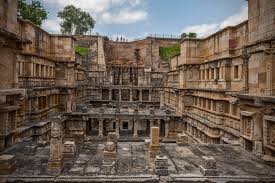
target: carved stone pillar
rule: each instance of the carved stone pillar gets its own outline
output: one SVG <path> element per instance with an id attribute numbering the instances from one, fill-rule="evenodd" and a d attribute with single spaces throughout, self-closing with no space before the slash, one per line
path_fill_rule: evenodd
<path id="1" fill-rule="evenodd" d="M 243 86 L 243 91 L 246 93 L 248 93 L 249 89 L 249 83 L 248 79 L 249 71 L 248 64 L 250 56 L 250 54 L 248 54 L 246 49 L 245 49 L 243 50 L 242 50 L 243 66 L 242 70 Z"/>
<path id="2" fill-rule="evenodd" d="M 151 156 L 155 156 L 159 154 L 160 149 L 159 138 L 159 128 L 157 127 L 151 127 L 150 132 L 151 139 L 149 147 L 149 152 Z"/>
<path id="3" fill-rule="evenodd" d="M 98 137 L 101 138 L 103 138 L 103 119 L 101 118 L 100 117 L 99 122 L 98 133 Z"/>
<path id="4" fill-rule="evenodd" d="M 118 68 L 120 69 L 119 80 L 119 84 L 122 85 L 123 77 L 122 68 Z"/>
<path id="5" fill-rule="evenodd" d="M 168 138 L 169 136 L 169 126 L 170 118 L 167 118 L 165 121 L 165 138 Z"/>
<path id="6" fill-rule="evenodd" d="M 161 119 L 158 119 L 157 121 L 157 125 L 160 129 Z"/>
<path id="7" fill-rule="evenodd" d="M 133 100 L 133 92 L 130 88 L 130 102 L 134 101 Z"/>
<path id="8" fill-rule="evenodd" d="M 112 100 L 112 90 L 110 88 L 109 93 L 109 100 Z"/>
<path id="9" fill-rule="evenodd" d="M 154 122 L 151 118 L 150 123 L 149 131 L 154 125 Z M 150 132 L 149 137 L 151 137 L 151 133 Z"/>
<path id="10" fill-rule="evenodd" d="M 120 126 L 120 120 L 118 117 L 116 120 L 116 135 L 118 139 L 120 136 L 119 132 Z"/>
<path id="11" fill-rule="evenodd" d="M 134 138 L 138 138 L 138 131 L 139 121 L 135 120 L 133 122 L 134 126 L 133 124 L 134 131 L 133 136 Z"/>
<path id="12" fill-rule="evenodd" d="M 151 94 L 152 96 L 152 90 L 149 90 L 149 102 L 151 102 L 151 97 L 152 99 Z"/>
<path id="13" fill-rule="evenodd" d="M 51 127 L 51 135 L 50 148 L 50 152 L 48 164 L 48 171 L 59 174 L 61 172 L 62 168 L 62 158 L 63 150 L 62 152 L 63 142 L 63 133 L 61 116 L 57 116 L 52 120 Z"/>
<path id="14" fill-rule="evenodd" d="M 119 101 L 122 101 L 121 93 L 121 89 L 119 89 Z"/>
<path id="15" fill-rule="evenodd" d="M 139 90 L 139 101 L 142 102 L 142 90 Z"/>

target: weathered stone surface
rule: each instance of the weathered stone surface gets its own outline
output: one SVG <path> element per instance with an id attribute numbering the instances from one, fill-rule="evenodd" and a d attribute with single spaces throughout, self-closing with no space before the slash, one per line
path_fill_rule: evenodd
<path id="1" fill-rule="evenodd" d="M 167 176 L 169 175 L 168 162 L 167 157 L 165 156 L 156 156 L 155 161 L 154 169 L 155 173 L 156 174 L 160 176 Z"/>
<path id="2" fill-rule="evenodd" d="M 160 149 L 159 136 L 159 127 L 151 127 L 151 135 L 150 133 L 151 138 L 149 146 L 149 150 L 150 156 L 154 157 L 159 154 Z"/>
<path id="3" fill-rule="evenodd" d="M 16 149 L 27 159 L 19 165 L 27 169 L 15 173 L 19 174 L 36 175 L 35 169 L 39 169 L 39 175 L 46 174 L 46 170 L 61 173 L 63 156 L 72 158 L 75 154 L 75 145 L 63 143 L 63 139 L 69 139 L 85 149 L 65 172 L 80 175 L 87 173 L 93 174 L 123 174 L 148 173 L 153 162 L 146 163 L 145 151 L 154 156 L 165 152 L 162 148 L 169 150 L 167 158 L 169 171 L 177 174 L 193 173 L 200 176 L 199 171 L 206 176 L 216 176 L 221 169 L 225 176 L 254 174 L 271 176 L 275 174 L 263 173 L 265 166 L 252 161 L 246 161 L 245 169 L 238 171 L 242 167 L 237 160 L 244 161 L 247 157 L 238 158 L 242 153 L 227 151 L 230 155 L 222 157 L 230 158 L 230 164 L 237 164 L 237 168 L 232 165 L 217 170 L 215 160 L 209 156 L 214 156 L 210 152 L 213 146 L 216 162 L 225 147 L 217 147 L 212 144 L 223 144 L 240 145 L 253 156 L 258 157 L 270 164 L 274 164 L 275 142 L 275 121 L 274 117 L 275 103 L 275 67 L 274 60 L 275 36 L 274 0 L 248 0 L 248 20 L 237 25 L 225 28 L 203 39 L 177 39 L 150 37 L 140 40 L 128 42 L 123 38 L 113 41 L 103 36 L 93 35 L 73 36 L 49 34 L 29 21 L 17 18 L 16 0 L 0 1 L 0 56 L 1 60 L 0 75 L 0 151 L 11 150 L 18 144 L 31 140 L 35 143 Z M 180 54 L 166 61 L 160 59 L 160 48 L 180 43 Z M 51 122 L 53 117 L 61 113 L 65 113 L 66 118 L 60 123 Z M 84 56 L 74 51 L 77 45 L 88 51 Z M 192 149 L 193 144 L 208 144 L 203 149 Z M 15 167 L 14 163 L 10 163 L 3 172 L 11 172 Z M 118 146 L 118 140 L 126 142 L 135 141 L 130 145 Z M 98 146 L 86 143 L 84 139 L 94 143 L 98 140 L 103 143 Z M 134 146 L 148 137 L 152 137 L 139 147 Z M 179 147 L 173 148 L 166 142 L 176 142 Z M 159 175 L 167 175 L 167 170 L 159 170 Z M 83 166 L 88 160 L 96 165 Z M 159 141 L 165 142 L 161 149 Z M 193 159 L 203 159 L 202 163 Z M 37 166 L 31 167 L 27 161 Z M 187 158 L 191 163 L 180 158 Z M 221 157 L 219 161 L 226 162 Z M 107 133 L 107 142 L 104 148 Z M 201 158 L 194 156 L 207 156 Z"/>
<path id="4" fill-rule="evenodd" d="M 177 139 L 176 143 L 180 146 L 188 145 L 188 139 L 187 135 L 183 134 L 177 134 Z"/>
<path id="5" fill-rule="evenodd" d="M 72 159 L 75 155 L 76 149 L 76 145 L 74 141 L 65 141 L 64 145 L 63 146 L 63 158 L 66 159 Z"/>
<path id="6" fill-rule="evenodd" d="M 218 174 L 216 163 L 216 159 L 215 161 L 214 157 L 210 156 L 202 156 L 203 163 L 200 167 L 200 169 L 201 173 L 205 176 L 217 176 Z"/>
<path id="7" fill-rule="evenodd" d="M 5 154 L 0 156 L 0 175 L 5 175 L 10 174 L 15 171 L 16 167 L 16 162 L 15 157 L 16 156 L 12 155 Z"/>

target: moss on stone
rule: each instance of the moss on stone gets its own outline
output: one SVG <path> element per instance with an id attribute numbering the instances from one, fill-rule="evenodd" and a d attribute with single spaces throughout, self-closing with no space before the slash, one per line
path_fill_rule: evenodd
<path id="1" fill-rule="evenodd" d="M 75 51 L 75 52 L 82 56 L 86 56 L 88 53 L 88 48 L 77 45 L 76 44 Z"/>
<path id="2" fill-rule="evenodd" d="M 175 44 L 175 45 L 168 47 L 160 47 L 159 50 L 160 58 L 163 60 L 168 60 L 173 57 L 179 54 L 180 54 L 180 44 Z"/>

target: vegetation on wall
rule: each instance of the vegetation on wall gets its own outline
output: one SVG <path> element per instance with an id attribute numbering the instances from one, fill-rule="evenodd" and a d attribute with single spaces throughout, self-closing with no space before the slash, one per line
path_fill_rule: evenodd
<path id="1" fill-rule="evenodd" d="M 78 45 L 76 45 L 75 50 L 76 53 L 82 56 L 86 56 L 88 53 L 88 48 Z"/>
<path id="2" fill-rule="evenodd" d="M 26 0 L 18 0 L 18 15 L 19 17 L 30 21 L 39 26 L 41 26 L 43 21 L 47 19 L 48 12 L 46 10 L 41 4 L 41 2 L 36 0 L 32 0 L 30 4 L 27 3 Z"/>
<path id="3" fill-rule="evenodd" d="M 160 47 L 159 50 L 160 58 L 163 60 L 168 60 L 173 57 L 180 54 L 180 44 L 175 44 L 175 45 L 168 47 Z"/>
<path id="4" fill-rule="evenodd" d="M 181 34 L 181 38 L 184 39 L 188 39 L 186 38 L 192 39 L 196 39 L 197 37 L 197 33 L 192 32 L 186 33 L 185 32 Z"/>

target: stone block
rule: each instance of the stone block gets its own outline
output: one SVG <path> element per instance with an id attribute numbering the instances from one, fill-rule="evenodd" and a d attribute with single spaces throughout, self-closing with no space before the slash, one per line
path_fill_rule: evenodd
<path id="1" fill-rule="evenodd" d="M 59 174 L 61 173 L 63 168 L 62 159 L 56 160 L 58 159 L 52 160 L 50 159 L 48 162 L 48 172 L 51 173 L 55 174 Z"/>
<path id="2" fill-rule="evenodd" d="M 168 176 L 169 174 L 168 164 L 168 160 L 166 156 L 159 156 L 157 155 L 155 159 L 154 171 L 156 175 L 163 176 Z"/>
<path id="3" fill-rule="evenodd" d="M 151 141 L 150 139 L 149 139 L 145 139 L 144 141 L 145 143 L 145 145 L 148 149 Z"/>
<path id="4" fill-rule="evenodd" d="M 203 162 L 203 167 L 207 169 L 216 169 L 216 159 L 215 161 L 214 157 L 210 156 L 202 156 Z"/>
<path id="5" fill-rule="evenodd" d="M 151 127 L 151 138 L 149 148 L 149 153 L 151 157 L 154 157 L 159 154 L 160 149 L 159 138 L 159 127 Z"/>
<path id="6" fill-rule="evenodd" d="M 200 167 L 200 172 L 205 176 L 217 176 L 218 174 L 218 173 L 217 169 L 207 169 L 201 166 Z"/>
<path id="7" fill-rule="evenodd" d="M 155 174 L 161 176 L 168 176 L 169 174 L 169 170 L 167 169 L 155 169 Z"/>
<path id="8" fill-rule="evenodd" d="M 117 144 L 117 137 L 116 133 L 112 132 L 110 133 L 108 133 L 107 140 L 108 141 L 115 142 L 113 143 Z"/>
<path id="9" fill-rule="evenodd" d="M 151 127 L 151 139 L 150 146 L 159 146 L 159 127 Z"/>
<path id="10" fill-rule="evenodd" d="M 63 158 L 66 159 L 72 159 L 75 155 L 76 149 L 76 145 L 74 141 L 66 141 L 63 146 Z"/>
<path id="11" fill-rule="evenodd" d="M 104 159 L 117 159 L 117 154 L 114 150 L 113 152 L 108 151 L 104 151 L 103 153 Z"/>
<path id="12" fill-rule="evenodd" d="M 180 146 L 188 145 L 188 137 L 184 134 L 177 134 L 177 138 L 176 143 Z"/>
<path id="13" fill-rule="evenodd" d="M 33 145 L 31 146 L 26 146 L 25 153 L 25 154 L 33 156 L 34 155 L 35 155 L 37 148 L 38 147 Z"/>
<path id="14" fill-rule="evenodd" d="M 103 174 L 111 174 L 111 175 L 115 174 L 115 169 L 116 161 L 110 160 L 103 160 L 102 165 L 102 170 L 101 170 Z"/>
<path id="15" fill-rule="evenodd" d="M 15 172 L 16 167 L 16 163 L 15 156 L 13 155 L 9 155 L 5 154 L 0 156 L 0 175 L 6 175 L 11 174 L 14 170 Z"/>

